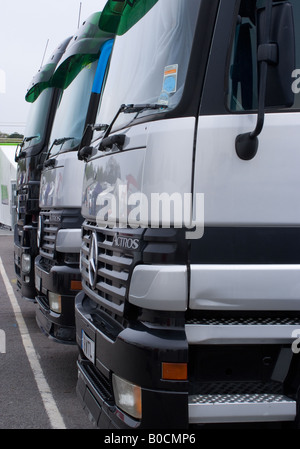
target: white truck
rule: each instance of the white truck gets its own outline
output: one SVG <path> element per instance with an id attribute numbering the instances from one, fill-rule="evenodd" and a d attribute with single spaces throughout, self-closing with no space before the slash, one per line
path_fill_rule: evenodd
<path id="1" fill-rule="evenodd" d="M 38 71 L 33 78 L 27 91 L 25 98 L 30 105 L 23 142 L 17 147 L 15 157 L 17 168 L 17 180 L 16 193 L 18 206 L 14 234 L 14 255 L 15 271 L 17 278 L 17 283 L 23 298 L 31 301 L 35 301 L 36 293 L 35 286 L 34 263 L 35 258 L 38 254 L 37 241 L 37 231 L 39 211 L 39 190 L 41 173 L 47 150 L 54 117 L 57 106 L 60 90 L 51 85 L 52 76 L 72 37 L 68 37 L 54 50 L 49 59 Z"/>
<path id="2" fill-rule="evenodd" d="M 75 330 L 74 299 L 76 294 L 81 288 L 81 277 L 79 267 L 79 255 L 81 240 L 81 226 L 83 219 L 81 213 L 81 202 L 84 165 L 76 156 L 82 139 L 88 140 L 90 133 L 90 126 L 94 123 L 100 98 L 103 81 L 108 63 L 113 42 L 113 35 L 100 30 L 98 24 L 102 12 L 96 12 L 87 18 L 74 35 L 52 78 L 52 84 L 61 92 L 50 136 L 47 154 L 41 177 L 39 196 L 39 205 L 40 209 L 37 236 L 39 253 L 35 260 L 35 280 L 37 309 L 36 316 L 39 327 L 50 338 L 65 344 L 75 344 Z"/>
<path id="3" fill-rule="evenodd" d="M 0 200 L 0 224 L 8 228 L 13 229 L 17 219 L 16 214 L 16 193 L 17 171 L 17 165 L 14 159 L 16 147 L 15 145 L 0 145 L 0 191 L 1 195 Z"/>
<path id="4" fill-rule="evenodd" d="M 107 125 L 104 132 L 95 131 L 92 145 L 80 151 L 87 161 L 83 186 L 81 268 L 83 289 L 76 297 L 76 329 L 79 357 L 78 395 L 98 427 L 136 429 L 149 428 L 180 429 L 232 423 L 253 423 L 298 426 L 300 371 L 299 349 L 300 319 L 300 125 L 300 1 L 210 0 L 170 0 L 122 2 L 112 0 L 107 3 L 111 11 L 118 6 L 119 24 L 106 83 L 96 123 Z"/>

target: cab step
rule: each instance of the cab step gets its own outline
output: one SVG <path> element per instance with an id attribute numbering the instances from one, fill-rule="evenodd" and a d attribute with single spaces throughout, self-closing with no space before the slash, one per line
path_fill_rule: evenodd
<path id="1" fill-rule="evenodd" d="M 269 387 L 263 384 L 257 383 L 248 384 L 245 389 L 245 384 L 241 383 L 229 383 L 223 384 L 213 383 L 210 388 L 206 386 L 204 393 L 189 395 L 189 424 L 218 423 L 284 422 L 289 421 L 294 421 L 296 417 L 296 401 L 279 392 L 280 388 Z"/>

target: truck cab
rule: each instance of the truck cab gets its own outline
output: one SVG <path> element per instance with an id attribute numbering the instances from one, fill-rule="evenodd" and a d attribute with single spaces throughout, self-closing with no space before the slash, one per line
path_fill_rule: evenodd
<path id="1" fill-rule="evenodd" d="M 113 42 L 112 35 L 99 30 L 98 24 L 101 13 L 94 13 L 86 20 L 74 36 L 65 54 L 53 76 L 53 84 L 61 91 L 56 114 L 49 141 L 48 149 L 41 178 L 39 197 L 40 212 L 37 237 L 39 253 L 35 260 L 35 283 L 37 292 L 36 299 L 37 305 L 36 318 L 41 330 L 49 337 L 60 343 L 71 344 L 75 342 L 74 296 L 81 288 L 81 278 L 79 268 L 79 253 L 81 241 L 81 226 L 82 222 L 81 207 L 82 186 L 84 165 L 78 159 L 77 154 L 82 138 L 87 140 L 96 115 L 101 89 Z"/>
<path id="2" fill-rule="evenodd" d="M 298 1 L 212 0 L 160 0 L 149 3 L 142 0 L 133 5 L 126 1 L 119 9 L 118 24 L 109 73 L 96 122 L 107 125 L 105 131 L 94 131 L 92 148 L 87 156 L 83 185 L 81 266 L 82 290 L 76 297 L 75 308 L 77 344 L 79 348 L 77 393 L 98 428 L 151 428 L 179 429 L 236 424 L 299 426 L 299 301 L 300 295 L 299 272 L 300 187 L 299 166 L 300 113 L 299 80 L 300 50 L 300 6 Z M 112 0 L 107 5 L 107 14 L 120 4 Z M 138 6 L 144 14 L 136 14 Z M 109 26 L 109 18 L 101 26 Z"/>
<path id="3" fill-rule="evenodd" d="M 66 38 L 55 50 L 47 62 L 34 77 L 28 89 L 25 100 L 31 104 L 23 142 L 16 148 L 15 160 L 17 164 L 17 220 L 14 231 L 14 260 L 18 286 L 23 298 L 34 301 L 36 295 L 34 277 L 34 260 L 37 254 L 36 236 L 39 211 L 39 189 L 41 170 L 46 153 L 49 138 L 57 104 L 59 92 L 55 87 L 51 86 L 51 77 L 71 38 Z"/>

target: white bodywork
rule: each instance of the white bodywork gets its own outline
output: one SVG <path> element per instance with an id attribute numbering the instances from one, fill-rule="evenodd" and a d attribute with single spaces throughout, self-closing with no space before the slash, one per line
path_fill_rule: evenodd
<path id="1" fill-rule="evenodd" d="M 200 117 L 198 130 L 194 188 L 195 192 L 203 192 L 205 199 L 205 226 L 221 227 L 234 226 L 245 226 L 296 227 L 300 225 L 300 179 L 299 175 L 300 155 L 299 149 L 300 127 L 300 115 L 296 113 L 266 114 L 265 125 L 259 140 L 258 154 L 252 161 L 244 161 L 238 158 L 235 151 L 235 139 L 238 134 L 254 129 L 256 116 L 242 116 Z M 299 266 L 287 265 L 264 266 L 260 265 L 243 266 L 239 265 L 207 266 L 198 265 L 191 267 L 191 288 L 190 307 L 195 309 L 226 310 L 297 310 L 300 295 Z"/>
<path id="2" fill-rule="evenodd" d="M 194 193 L 204 193 L 204 227 L 254 226 L 300 226 L 300 178 L 299 174 L 300 156 L 298 145 L 300 134 L 300 117 L 298 113 L 267 114 L 264 128 L 259 140 L 259 148 L 256 157 L 250 161 L 243 161 L 238 158 L 235 149 L 235 138 L 240 133 L 252 130 L 255 126 L 256 115 L 200 117 L 197 133 L 197 144 L 194 171 Z M 108 172 L 108 167 L 114 165 L 119 169 L 114 183 L 109 183 L 98 198 L 112 192 L 118 194 L 120 185 L 125 186 L 128 197 L 131 193 L 142 192 L 149 200 L 152 193 L 183 194 L 191 192 L 193 173 L 193 145 L 195 120 L 191 118 L 159 121 L 127 129 L 124 151 L 106 155 L 93 161 L 94 174 L 97 166 L 98 173 Z M 220 265 L 214 266 L 191 265 L 189 307 L 197 309 L 246 310 L 295 310 L 300 293 L 299 267 L 292 265 L 258 266 Z M 133 303 L 154 309 L 153 301 L 147 302 L 148 293 L 144 293 L 138 300 L 136 293 L 131 296 Z M 187 307 L 185 294 L 181 306 L 170 301 L 163 301 L 159 308 L 164 307 L 169 310 Z M 84 191 L 97 179 L 97 174 L 93 179 L 86 177 Z M 134 281 L 138 279 L 134 274 L 130 291 L 140 290 Z M 92 215 L 88 209 L 87 198 L 83 210 L 85 216 Z M 153 271 L 149 270 L 149 285 L 153 286 Z M 110 218 L 112 224 L 117 217 L 112 214 Z M 161 217 L 153 217 L 163 224 Z M 190 216 L 197 215 L 190 210 Z M 170 272 L 170 279 L 175 275 Z M 116 209 L 117 216 L 121 210 Z"/>
<path id="3" fill-rule="evenodd" d="M 202 192 L 205 196 L 205 226 L 300 226 L 300 179 L 299 174 L 300 154 L 299 150 L 300 124 L 300 114 L 296 113 L 266 114 L 264 129 L 259 137 L 259 147 L 256 157 L 250 161 L 244 161 L 239 159 L 235 151 L 235 139 L 238 134 L 251 131 L 255 128 L 256 115 L 240 115 L 200 117 L 197 136 L 197 149 L 195 165 L 195 177 L 194 188 L 195 192 Z"/>
<path id="4" fill-rule="evenodd" d="M 13 211 L 14 205 L 14 201 L 12 189 L 12 184 L 16 184 L 17 174 L 17 164 L 14 159 L 16 147 L 9 145 L 0 146 L 0 191 L 1 195 L 0 206 L 0 223 L 11 228 L 14 226 L 14 216 Z"/>
<path id="5" fill-rule="evenodd" d="M 77 152 L 60 153 L 57 158 L 55 167 L 44 170 L 41 177 L 40 196 L 40 200 L 39 202 L 40 208 L 46 209 L 57 208 L 81 208 L 82 186 L 84 170 L 84 165 L 77 157 Z"/>
<path id="6" fill-rule="evenodd" d="M 56 167 L 47 169 L 42 172 L 40 188 L 40 208 L 44 210 L 51 209 L 76 208 L 81 209 L 82 188 L 84 171 L 84 166 L 83 162 L 79 161 L 77 156 L 77 152 L 60 153 L 56 160 Z M 58 231 L 56 242 L 56 250 L 63 253 L 71 253 L 80 251 L 81 243 L 81 228 L 77 229 L 62 229 Z"/>

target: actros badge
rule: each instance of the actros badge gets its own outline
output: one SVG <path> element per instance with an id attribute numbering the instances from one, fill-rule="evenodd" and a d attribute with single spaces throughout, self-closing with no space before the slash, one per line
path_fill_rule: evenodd
<path id="1" fill-rule="evenodd" d="M 113 238 L 113 245 L 120 248 L 136 250 L 139 248 L 139 239 L 135 238 L 128 237 L 124 236 L 121 236 L 117 234 L 115 234 Z"/>

